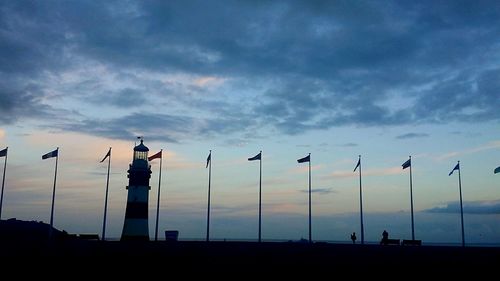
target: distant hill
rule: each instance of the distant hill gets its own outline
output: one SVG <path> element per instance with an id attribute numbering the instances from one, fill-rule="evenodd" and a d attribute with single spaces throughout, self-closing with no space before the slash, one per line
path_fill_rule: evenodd
<path id="1" fill-rule="evenodd" d="M 8 241 L 39 242 L 48 240 L 49 234 L 50 225 L 45 223 L 41 221 L 28 221 L 18 220 L 13 218 L 6 220 L 0 220 L 0 239 L 3 241 Z M 63 239 L 69 237 L 68 233 L 53 228 L 52 234 L 54 239 L 58 240 Z"/>

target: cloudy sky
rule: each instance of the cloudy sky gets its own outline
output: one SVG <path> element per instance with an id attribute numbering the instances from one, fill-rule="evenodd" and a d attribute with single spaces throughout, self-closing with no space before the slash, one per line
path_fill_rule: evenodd
<path id="1" fill-rule="evenodd" d="M 393 236 L 411 238 L 408 172 L 400 166 L 412 154 L 416 237 L 431 242 L 461 242 L 457 175 L 447 176 L 458 159 L 461 163 L 467 241 L 475 243 L 500 243 L 500 176 L 492 173 L 500 164 L 500 3 L 493 1 L 274 1 L 0 1 L 0 148 L 10 146 L 2 218 L 49 221 L 54 160 L 41 160 L 41 155 L 60 146 L 60 164 L 56 201 L 55 227 L 74 233 L 99 233 L 102 221 L 106 165 L 98 163 L 109 147 L 113 147 L 108 235 L 119 238 L 123 224 L 127 179 L 126 174 L 136 136 L 142 135 L 153 153 L 162 148 L 166 151 L 162 183 L 160 230 L 179 229 L 181 239 L 205 237 L 207 171 L 204 167 L 209 148 L 213 150 L 212 233 L 213 238 L 255 239 L 257 226 L 258 163 L 245 160 L 263 150 L 263 239 L 298 239 L 307 235 L 307 165 L 295 161 L 311 152 L 313 196 L 313 238 L 320 240 L 348 240 L 350 231 L 359 232 L 359 181 L 353 170 L 358 156 L 362 154 L 364 207 L 367 240 L 377 241 L 384 228 Z M 153 233 L 158 170 L 158 162 L 152 162 L 150 225 Z"/>

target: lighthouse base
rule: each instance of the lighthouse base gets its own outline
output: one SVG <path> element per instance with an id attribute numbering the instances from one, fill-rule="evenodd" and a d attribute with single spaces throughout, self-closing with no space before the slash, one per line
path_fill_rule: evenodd
<path id="1" fill-rule="evenodd" d="M 149 241 L 148 219 L 126 219 L 125 222 L 121 238 L 121 241 Z"/>

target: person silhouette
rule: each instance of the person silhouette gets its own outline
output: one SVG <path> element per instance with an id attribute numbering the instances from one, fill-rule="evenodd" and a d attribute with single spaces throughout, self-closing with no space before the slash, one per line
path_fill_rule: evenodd
<path id="1" fill-rule="evenodd" d="M 354 231 L 351 235 L 351 239 L 353 243 L 354 245 L 357 238 L 355 233 Z"/>
<path id="2" fill-rule="evenodd" d="M 388 233 L 385 229 L 382 234 L 382 239 L 380 243 L 381 244 L 386 245 L 388 241 Z"/>

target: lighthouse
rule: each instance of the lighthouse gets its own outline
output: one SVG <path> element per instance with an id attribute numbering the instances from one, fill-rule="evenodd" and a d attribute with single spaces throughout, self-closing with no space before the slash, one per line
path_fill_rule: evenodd
<path id="1" fill-rule="evenodd" d="M 121 241 L 149 241 L 148 216 L 148 202 L 150 186 L 149 185 L 149 181 L 151 174 L 151 169 L 148 160 L 148 153 L 149 149 L 143 144 L 142 138 L 140 144 L 134 147 L 134 151 L 132 165 L 130 163 L 128 172 L 129 184 L 127 187 L 128 193 L 124 224 L 121 239 Z"/>

